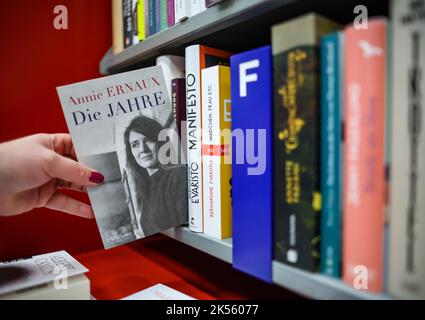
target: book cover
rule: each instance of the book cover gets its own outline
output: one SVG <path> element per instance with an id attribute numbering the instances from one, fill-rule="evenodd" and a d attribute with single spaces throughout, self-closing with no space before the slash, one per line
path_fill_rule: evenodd
<path id="1" fill-rule="evenodd" d="M 233 229 L 232 234 L 233 266 L 237 269 L 271 283 L 272 279 L 273 237 L 273 172 L 272 161 L 273 133 L 272 122 L 273 100 L 272 65 L 271 46 L 266 46 L 234 55 L 232 55 L 231 63 L 232 131 L 237 138 L 232 145 L 232 199 Z M 242 150 L 240 146 L 246 147 Z"/>
<path id="2" fill-rule="evenodd" d="M 202 139 L 203 192 L 203 198 L 204 234 L 220 239 L 231 237 L 232 226 L 231 183 L 232 176 L 231 171 L 231 112 L 230 89 L 230 67 L 217 65 L 202 70 L 202 126 L 203 130 Z"/>
<path id="3" fill-rule="evenodd" d="M 186 84 L 186 112 L 187 128 L 186 132 L 187 150 L 188 176 L 189 224 L 190 231 L 198 232 L 203 232 L 203 213 L 202 190 L 203 185 L 202 178 L 201 149 L 201 139 L 202 107 L 201 98 L 202 94 L 201 85 L 201 70 L 205 68 L 220 64 L 229 64 L 230 53 L 201 45 L 193 45 L 186 48 L 185 52 Z"/>
<path id="4" fill-rule="evenodd" d="M 174 25 L 175 23 L 175 13 L 174 4 L 174 0 L 167 0 L 167 19 L 168 27 L 170 27 Z"/>
<path id="5" fill-rule="evenodd" d="M 177 128 L 179 136 L 181 140 L 182 134 L 182 125 L 185 126 L 186 116 L 186 87 L 185 78 L 176 78 L 172 80 L 172 100 L 171 98 L 173 113 L 175 117 Z M 184 145 L 182 149 L 185 149 Z"/>
<path id="6" fill-rule="evenodd" d="M 112 0 L 112 53 L 115 54 L 120 53 L 124 48 L 124 40 L 123 17 L 123 0 Z"/>
<path id="7" fill-rule="evenodd" d="M 386 85 L 387 41 L 387 23 L 385 19 L 374 19 L 369 21 L 367 29 L 356 29 L 352 26 L 346 28 L 345 73 L 345 103 L 346 108 L 345 119 L 343 177 L 343 278 L 346 283 L 356 288 L 378 292 L 382 291 L 383 277 L 385 202 L 385 171 L 386 167 L 385 158 Z"/>
<path id="8" fill-rule="evenodd" d="M 179 163 L 178 157 L 180 146 L 166 86 L 161 67 L 152 67 L 68 85 L 57 88 L 58 93 L 67 125 L 72 138 L 77 157 L 80 162 L 102 173 L 106 182 L 96 187 L 88 188 L 88 193 L 105 248 L 109 248 L 153 234 L 166 229 L 187 223 L 187 193 L 186 166 Z"/>
<path id="9" fill-rule="evenodd" d="M 321 106 L 321 186 L 322 202 L 321 225 L 321 272 L 332 277 L 340 278 L 341 274 L 342 210 L 342 148 L 343 100 L 343 89 L 344 77 L 343 73 L 344 63 L 344 36 L 343 32 L 337 32 L 322 37 L 320 50 L 321 60 Z"/>
<path id="10" fill-rule="evenodd" d="M 320 162 L 319 151 L 320 147 L 319 76 L 319 41 L 321 36 L 337 30 L 339 25 L 317 14 L 310 13 L 272 27 L 273 72 L 274 76 L 274 133 L 275 215 L 275 259 L 293 266 L 310 271 L 319 271 L 320 229 L 320 212 L 321 206 L 320 191 Z"/>
<path id="11" fill-rule="evenodd" d="M 425 1 L 391 1 L 391 15 L 393 23 L 392 54 L 392 66 L 393 74 L 391 142 L 390 219 L 390 239 L 389 292 L 396 297 L 408 299 L 425 299 L 425 169 L 425 132 L 424 128 L 425 120 Z"/>

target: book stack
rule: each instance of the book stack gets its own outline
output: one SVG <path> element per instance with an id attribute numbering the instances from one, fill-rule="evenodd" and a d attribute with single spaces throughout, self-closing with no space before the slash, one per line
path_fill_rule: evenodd
<path id="1" fill-rule="evenodd" d="M 0 263 L 0 300 L 90 300 L 90 281 L 84 274 L 89 271 L 65 251 L 61 251 L 52 253 L 34 256 L 30 258 L 7 262 Z"/>

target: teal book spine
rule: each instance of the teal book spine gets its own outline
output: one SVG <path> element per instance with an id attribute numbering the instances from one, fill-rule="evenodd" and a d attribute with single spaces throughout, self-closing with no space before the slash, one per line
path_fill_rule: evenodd
<path id="1" fill-rule="evenodd" d="M 341 251 L 342 217 L 342 132 L 343 106 L 343 92 L 342 88 L 343 78 L 343 48 L 344 36 L 342 32 L 337 32 L 321 37 L 321 44 L 321 127 L 321 183 L 322 205 L 321 234 L 321 272 L 329 276 L 337 278 L 341 278 Z"/>
<path id="2" fill-rule="evenodd" d="M 164 30 L 168 28 L 168 23 L 167 4 L 167 0 L 160 0 L 160 31 Z"/>

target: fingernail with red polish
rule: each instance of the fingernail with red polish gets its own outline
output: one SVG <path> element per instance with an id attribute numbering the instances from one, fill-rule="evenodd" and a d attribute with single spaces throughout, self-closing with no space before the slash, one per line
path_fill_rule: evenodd
<path id="1" fill-rule="evenodd" d="M 101 173 L 92 171 L 90 176 L 89 179 L 91 182 L 100 184 L 101 183 L 104 181 L 104 177 Z"/>

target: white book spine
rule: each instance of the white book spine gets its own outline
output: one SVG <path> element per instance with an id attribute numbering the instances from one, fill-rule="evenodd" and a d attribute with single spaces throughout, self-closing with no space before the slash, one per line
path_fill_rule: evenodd
<path id="1" fill-rule="evenodd" d="M 201 82 L 200 59 L 200 45 L 194 45 L 186 48 L 185 53 L 186 65 L 186 94 L 187 104 L 186 108 L 187 134 L 188 188 L 188 207 L 189 229 L 195 232 L 203 232 L 203 222 L 202 179 L 201 146 L 202 142 L 201 137 Z"/>
<path id="2" fill-rule="evenodd" d="M 413 0 L 392 1 L 391 7 L 393 22 L 392 64 L 393 80 L 391 144 L 390 225 L 390 255 L 389 288 L 390 293 L 398 298 L 417 299 L 425 299 L 425 164 L 425 37 L 425 24 L 424 14 L 424 8 L 415 8 Z"/>
<path id="3" fill-rule="evenodd" d="M 203 171 L 203 190 L 204 212 L 204 233 L 211 236 L 221 239 L 221 215 L 220 210 L 221 196 L 220 187 L 221 183 L 220 164 L 220 156 L 214 155 L 210 155 L 203 151 L 202 159 Z M 202 126 L 203 130 L 202 139 L 202 144 L 205 151 L 209 147 L 220 145 L 220 117 L 219 82 L 219 66 L 202 69 Z"/>
<path id="4" fill-rule="evenodd" d="M 182 21 L 190 17 L 190 5 L 189 1 L 193 1 L 191 0 L 174 0 L 175 19 L 176 23 L 178 21 Z"/>
<path id="5" fill-rule="evenodd" d="M 190 2 L 190 16 L 193 16 L 201 12 L 206 9 L 205 2 L 205 0 L 189 0 Z"/>

